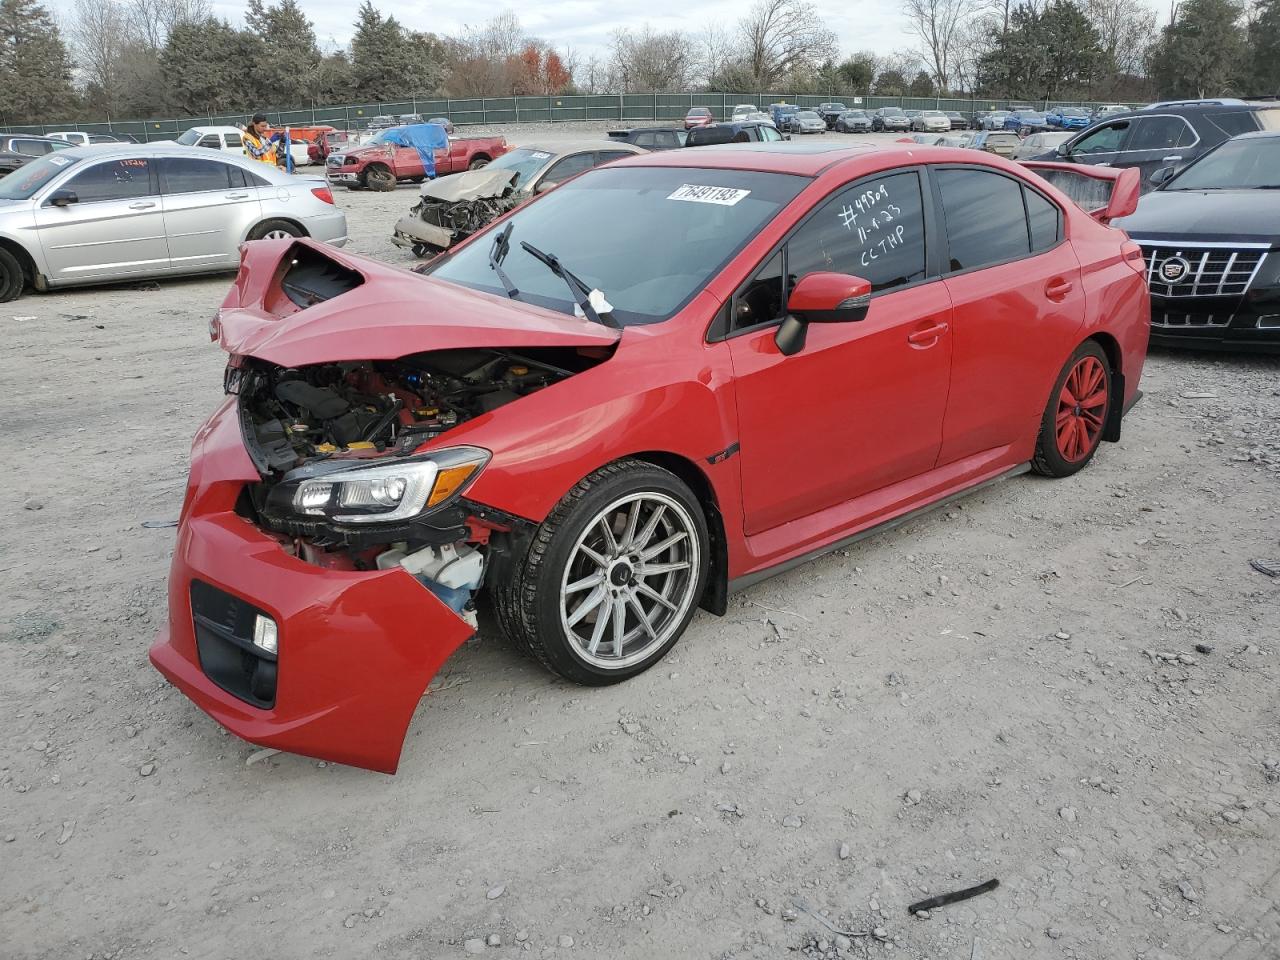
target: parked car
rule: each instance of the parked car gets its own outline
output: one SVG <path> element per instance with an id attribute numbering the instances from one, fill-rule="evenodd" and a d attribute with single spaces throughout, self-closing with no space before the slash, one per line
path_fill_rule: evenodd
<path id="1" fill-rule="evenodd" d="M 739 142 L 775 142 L 790 138 L 780 132 L 770 123 L 755 121 L 739 121 L 741 122 L 718 123 L 688 131 L 685 146 L 692 147 Z"/>
<path id="2" fill-rule="evenodd" d="M 970 120 L 961 113 L 957 111 L 944 111 L 950 123 L 950 129 L 953 131 L 970 129 L 973 125 Z"/>
<path id="3" fill-rule="evenodd" d="M 992 131 L 1005 129 L 1005 121 L 1010 115 L 1009 111 L 996 110 L 987 113 L 982 117 L 980 126 L 982 130 Z"/>
<path id="4" fill-rule="evenodd" d="M 198 126 L 187 129 L 173 141 L 156 141 L 161 144 L 173 143 L 182 146 L 208 149 L 239 156 L 244 156 L 243 132 L 240 128 L 232 126 Z"/>
<path id="5" fill-rule="evenodd" d="M 838 102 L 826 102 L 818 105 L 815 111 L 825 122 L 827 129 L 834 129 L 837 120 L 840 115 L 849 109 L 845 104 Z"/>
<path id="6" fill-rule="evenodd" d="M 893 107 L 883 107 L 876 110 L 872 115 L 872 131 L 877 132 L 886 132 L 909 131 L 911 123 L 905 112 L 901 108 Z"/>
<path id="7" fill-rule="evenodd" d="M 798 134 L 818 134 L 825 133 L 827 129 L 826 122 L 813 110 L 801 110 L 788 117 L 787 126 L 783 129 L 787 132 Z"/>
<path id="8" fill-rule="evenodd" d="M 1116 440 L 1144 369 L 1149 310 L 1139 250 L 1027 169 L 969 152 L 937 152 L 936 197 L 922 189 L 919 150 L 814 150 L 768 145 L 750 150 L 692 150 L 635 158 L 583 173 L 430 264 L 424 276 L 306 242 L 253 246 L 217 317 L 218 342 L 233 357 L 225 400 L 199 430 L 172 560 L 166 621 L 149 653 L 154 667 L 234 735 L 263 746 L 394 773 L 413 713 L 433 674 L 476 629 L 474 598 L 487 593 L 500 630 L 559 676 L 595 687 L 625 681 L 662 662 L 700 608 L 723 615 L 731 592 L 959 494 L 1029 470 L 1064 478 L 1087 466 L 1102 440 Z"/>
<path id="9" fill-rule="evenodd" d="M 1172 167 L 1161 168 L 1156 189 L 1142 197 L 1135 213 L 1117 222 L 1145 252 L 1152 303 L 1151 342 L 1162 345 L 1280 352 L 1280 215 L 1280 129 L 1243 134 L 1219 144 L 1174 174 Z"/>
<path id="10" fill-rule="evenodd" d="M 351 145 L 351 134 L 346 131 L 334 130 L 324 134 L 323 136 L 308 144 L 308 151 L 310 162 L 324 164 L 329 154 L 343 149 Z"/>
<path id="11" fill-rule="evenodd" d="M 426 122 L 443 126 L 449 136 L 454 136 L 456 132 L 455 124 L 447 117 L 434 117 L 428 119 Z"/>
<path id="12" fill-rule="evenodd" d="M 1054 154 L 1042 158 L 1089 164 L 1103 164 L 1120 168 L 1135 167 L 1140 170 L 1144 190 L 1152 188 L 1150 177 L 1158 169 L 1171 165 L 1176 172 L 1218 144 L 1238 134 L 1260 130 L 1280 130 L 1280 104 L 1273 102 L 1214 102 L 1136 111 L 1110 117 L 1058 145 Z"/>
<path id="13" fill-rule="evenodd" d="M 746 119 L 755 114 L 761 112 L 756 104 L 739 104 L 734 107 L 731 116 L 732 119 Z"/>
<path id="14" fill-rule="evenodd" d="M 801 109 L 797 105 L 780 102 L 769 105 L 768 111 L 774 122 L 775 127 L 781 131 L 786 131 L 789 127 L 791 117 Z"/>
<path id="15" fill-rule="evenodd" d="M 1120 114 L 1131 112 L 1132 108 L 1124 105 L 1112 104 L 1114 105 L 1103 105 L 1095 108 L 1091 115 L 1091 123 L 1108 117 Z"/>
<path id="16" fill-rule="evenodd" d="M 1005 131 L 1013 131 L 1022 138 L 1036 132 L 1044 132 L 1049 130 L 1050 126 L 1044 113 L 1036 111 L 1014 111 L 1005 117 L 1003 127 Z"/>
<path id="17" fill-rule="evenodd" d="M 245 157 L 197 153 L 177 145 L 101 145 L 60 150 L 38 158 L 0 181 L 0 300 L 15 300 L 28 285 L 40 290 L 91 283 L 234 270 L 240 262 L 239 246 L 246 240 L 308 236 L 339 246 L 347 241 L 346 219 L 323 180 L 293 176 Z"/>
<path id="18" fill-rule="evenodd" d="M 45 134 L 49 138 L 60 140 L 72 145 L 79 146 L 102 143 L 135 142 L 133 137 L 124 137 L 120 135 L 74 131 L 58 131 Z"/>
<path id="19" fill-rule="evenodd" d="M 735 119 L 744 119 L 750 121 L 762 122 L 776 127 L 772 115 L 766 112 L 754 112 Z"/>
<path id="20" fill-rule="evenodd" d="M 632 144 L 612 141 L 583 140 L 546 146 L 528 146 L 511 150 L 485 167 L 447 178 L 434 180 L 424 185 L 418 202 L 395 225 L 391 241 L 398 246 L 410 248 L 419 258 L 435 256 L 470 236 L 504 213 L 559 185 L 571 177 L 596 166 L 646 151 Z"/>
<path id="21" fill-rule="evenodd" d="M 1045 119 L 1049 127 L 1059 130 L 1070 130 L 1083 129 L 1089 126 L 1092 121 L 1089 111 L 1079 107 L 1059 106 L 1046 112 Z"/>
<path id="22" fill-rule="evenodd" d="M 944 112 L 935 110 L 925 110 L 919 112 L 912 120 L 911 129 L 922 132 L 945 133 L 951 129 L 950 121 Z"/>
<path id="23" fill-rule="evenodd" d="M 55 151 L 69 149 L 72 145 L 68 141 L 49 137 L 21 134 L 0 134 L 0 150 L 21 157 L 32 158 L 42 156 Z"/>
<path id="24" fill-rule="evenodd" d="M 1020 139 L 1017 134 L 1010 131 L 1001 131 L 981 130 L 974 135 L 969 145 L 970 148 L 999 155 L 1005 157 L 1011 157 L 1020 143 Z"/>
<path id="25" fill-rule="evenodd" d="M 394 117 L 386 115 L 380 115 L 374 117 L 369 120 L 367 129 L 375 133 L 380 130 L 389 129 L 400 125 Z"/>
<path id="26" fill-rule="evenodd" d="M 1063 131 L 1032 133 L 1019 142 L 1011 155 L 1011 159 L 1018 160 L 1030 159 L 1052 154 L 1058 144 L 1064 142 L 1072 136 L 1071 132 Z"/>
<path id="27" fill-rule="evenodd" d="M 961 149 L 969 148 L 973 139 L 972 135 L 966 134 L 961 134 L 957 135 L 950 135 L 939 137 L 935 140 L 935 145 Z"/>
<path id="28" fill-rule="evenodd" d="M 609 141 L 629 143 L 650 151 L 674 149 L 684 146 L 691 131 L 681 128 L 650 127 L 607 131 Z"/>
<path id="29" fill-rule="evenodd" d="M 870 132 L 872 128 L 872 117 L 863 109 L 850 109 L 840 114 L 836 121 L 834 128 L 836 132 L 847 133 L 859 133 Z"/>
<path id="30" fill-rule="evenodd" d="M 396 126 L 405 126 L 423 123 L 423 119 L 420 114 L 413 113 L 400 115 L 396 116 Z"/>
<path id="31" fill-rule="evenodd" d="M 710 109 L 706 107 L 691 107 L 685 116 L 683 125 L 686 130 L 709 124 L 715 121 Z"/>
<path id="32" fill-rule="evenodd" d="M 388 129 L 381 131 L 361 146 L 332 153 L 326 158 L 326 176 L 332 182 L 341 184 L 352 190 L 369 189 L 381 191 L 393 190 L 398 182 L 422 183 L 428 176 L 421 155 L 416 148 L 394 142 L 393 130 L 413 131 L 413 127 Z M 437 176 L 480 168 L 506 153 L 510 149 L 504 137 L 498 136 L 449 137 L 447 148 L 434 151 L 435 172 Z"/>

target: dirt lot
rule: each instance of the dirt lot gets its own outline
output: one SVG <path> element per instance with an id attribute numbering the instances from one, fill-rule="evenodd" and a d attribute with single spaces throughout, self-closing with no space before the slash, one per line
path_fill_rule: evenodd
<path id="1" fill-rule="evenodd" d="M 1250 569 L 1250 558 L 1280 558 L 1280 360 L 1155 353 L 1121 444 L 1105 445 L 1093 466 L 1065 482 L 1021 478 L 740 594 L 722 620 L 701 613 L 667 662 L 625 685 L 592 691 L 563 683 L 513 653 L 488 625 L 454 656 L 413 720 L 399 775 L 393 778 L 281 754 L 254 762 L 255 748 L 228 736 L 148 667 L 145 651 L 162 617 L 172 529 L 142 526 L 178 515 L 190 436 L 219 399 L 223 356 L 207 342 L 206 323 L 229 283 L 227 277 L 32 296 L 0 310 L 6 477 L 0 496 L 0 705 L 0 957 L 35 958 L 307 957 L 442 958 L 468 956 L 775 958 L 792 954 L 924 958 L 1274 958 L 1280 955 L 1280 612 L 1280 583 Z M 344 195 L 357 251 L 404 263 L 410 258 L 385 240 L 413 191 Z M 994 877 L 997 891 L 911 919 L 907 903 Z M 875 935 L 845 940 L 827 926 Z"/>

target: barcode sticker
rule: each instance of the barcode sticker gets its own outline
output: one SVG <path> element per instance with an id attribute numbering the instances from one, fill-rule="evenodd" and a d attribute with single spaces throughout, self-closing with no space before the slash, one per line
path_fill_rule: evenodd
<path id="1" fill-rule="evenodd" d="M 672 200 L 730 206 L 735 205 L 750 194 L 751 190 L 727 187 L 683 184 L 666 199 Z"/>

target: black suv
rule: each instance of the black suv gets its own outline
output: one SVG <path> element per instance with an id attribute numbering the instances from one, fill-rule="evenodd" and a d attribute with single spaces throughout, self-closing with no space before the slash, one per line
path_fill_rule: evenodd
<path id="1" fill-rule="evenodd" d="M 836 122 L 841 114 L 845 112 L 849 109 L 845 104 L 838 102 L 829 102 L 820 104 L 814 109 L 824 121 L 829 130 L 834 129 Z"/>
<path id="2" fill-rule="evenodd" d="M 1234 99 L 1175 101 L 1152 104 L 1140 110 L 1110 116 L 1059 145 L 1055 152 L 1032 158 L 1039 160 L 1061 160 L 1118 167 L 1138 167 L 1141 173 L 1144 193 L 1155 185 L 1149 180 L 1156 170 L 1169 166 L 1178 171 L 1209 150 L 1233 136 L 1254 131 L 1280 129 L 1280 104 L 1273 102 L 1251 102 Z"/>

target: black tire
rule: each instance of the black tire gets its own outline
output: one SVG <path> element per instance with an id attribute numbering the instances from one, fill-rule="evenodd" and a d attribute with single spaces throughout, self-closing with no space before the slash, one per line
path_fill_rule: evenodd
<path id="1" fill-rule="evenodd" d="M 26 285 L 26 276 L 21 263 L 17 257 L 8 250 L 0 247 L 0 302 L 10 302 L 20 297 Z"/>
<path id="2" fill-rule="evenodd" d="M 393 172 L 387 167 L 381 164 L 369 165 L 364 174 L 364 183 L 371 190 L 382 192 L 390 192 L 396 188 L 397 180 Z"/>
<path id="3" fill-rule="evenodd" d="M 277 219 L 270 219 L 258 224 L 251 229 L 247 237 L 248 240 L 259 240 L 267 238 L 281 239 L 285 236 L 290 237 L 301 237 L 306 235 L 304 230 L 297 225 L 288 221 Z M 276 237 L 270 237 L 273 233 Z"/>
<path id="4" fill-rule="evenodd" d="M 468 170 L 475 170 L 480 169 L 486 166 L 490 163 L 490 159 L 488 157 L 480 156 L 473 159 L 468 166 Z"/>
<path id="5" fill-rule="evenodd" d="M 408 178 L 410 183 L 417 184 L 421 184 L 426 180 L 425 176 L 416 176 Z"/>
<path id="6" fill-rule="evenodd" d="M 1072 475 L 1087 465 L 1096 453 L 1116 399 L 1112 392 L 1112 372 L 1108 358 L 1096 341 L 1089 340 L 1082 343 L 1067 361 L 1055 382 L 1042 419 L 1032 466 L 1040 475 L 1058 478 Z M 1092 383 L 1095 370 L 1098 375 L 1098 388 L 1077 389 L 1076 384 Z M 1099 389 L 1103 398 L 1100 404 L 1096 400 Z M 1074 404 L 1068 403 L 1068 395 L 1075 400 Z M 1073 374 L 1080 377 L 1072 381 Z"/>
<path id="7" fill-rule="evenodd" d="M 678 642 L 698 606 L 706 582 L 710 546 L 705 517 L 697 498 L 677 476 L 661 468 L 638 460 L 623 460 L 603 467 L 575 485 L 539 527 L 523 557 L 514 558 L 501 583 L 494 585 L 494 607 L 501 630 L 522 650 L 556 673 L 581 685 L 602 686 L 624 681 L 652 667 Z M 562 588 L 570 576 L 580 576 L 581 548 L 600 528 L 601 511 L 630 509 L 619 501 L 644 497 L 644 503 L 666 503 L 674 522 L 663 531 L 687 528 L 687 573 L 657 574 L 659 591 L 669 598 L 678 597 L 669 613 L 661 613 L 656 602 L 649 612 L 662 628 L 656 632 L 648 627 L 649 639 L 633 653 L 625 653 L 614 667 L 601 662 L 611 658 L 602 654 L 594 658 L 568 635 L 573 630 L 562 607 Z M 614 566 L 578 604 L 585 606 L 598 591 L 602 596 L 591 609 L 597 615 L 595 621 L 582 620 L 582 629 L 596 631 L 602 610 L 606 615 L 615 602 L 609 592 L 627 591 L 626 583 L 615 583 L 614 572 L 637 573 L 646 561 L 619 557 L 613 564 L 622 563 L 626 570 L 616 572 Z M 623 611 L 623 637 L 634 631 L 639 642 L 641 622 L 625 601 L 616 601 Z M 606 618 L 601 638 L 617 628 Z M 622 548 L 625 526 L 613 533 Z M 669 596 L 662 577 L 677 588 Z M 648 575 L 641 574 L 639 590 Z"/>

